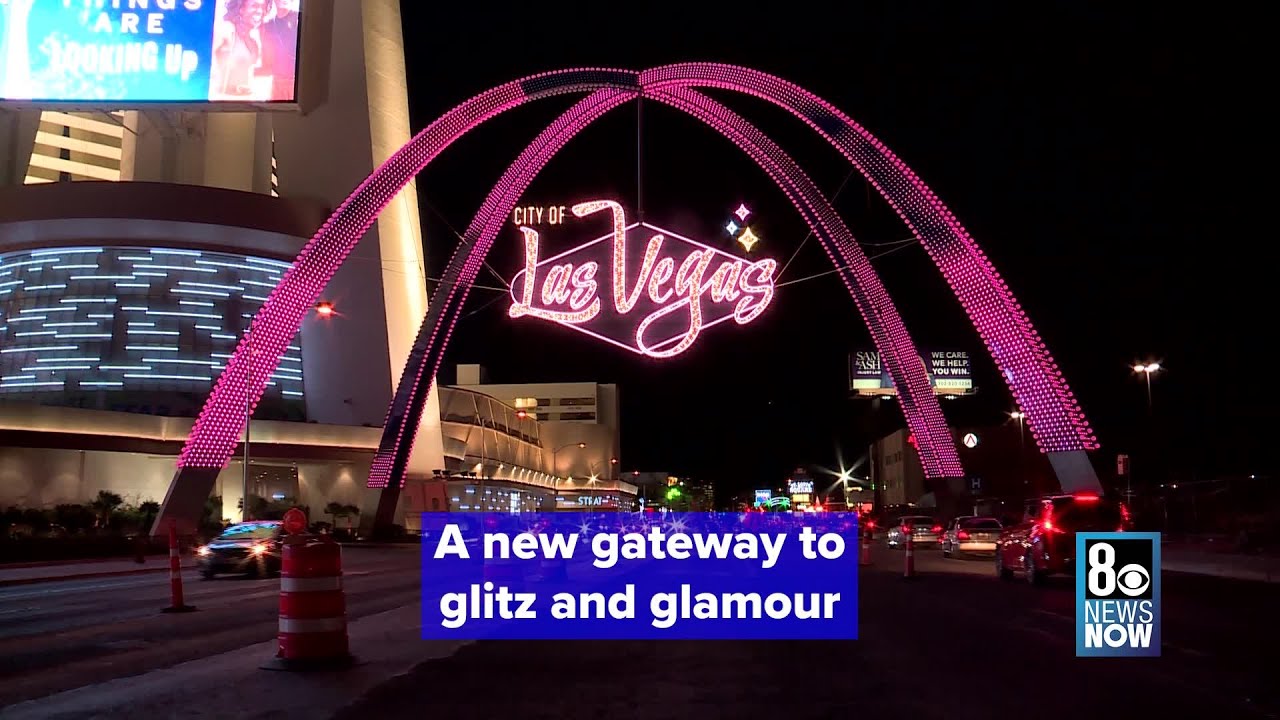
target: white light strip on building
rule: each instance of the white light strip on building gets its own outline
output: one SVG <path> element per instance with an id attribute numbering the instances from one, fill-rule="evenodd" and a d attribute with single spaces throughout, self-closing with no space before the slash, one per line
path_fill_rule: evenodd
<path id="1" fill-rule="evenodd" d="M 61 262 L 61 259 L 57 258 L 49 258 L 45 259 L 21 261 L 4 264 L 0 264 L 0 270 L 21 267 L 26 267 L 36 265 L 42 265 Z"/>
<path id="2" fill-rule="evenodd" d="M 196 381 L 209 382 L 212 378 L 205 376 L 191 376 L 173 375 L 151 374 L 141 374 L 127 373 L 123 375 L 127 379 L 142 379 L 165 380 Z"/>
<path id="3" fill-rule="evenodd" d="M 101 268 L 96 264 L 70 264 L 68 265 L 57 265 L 52 267 L 53 270 L 96 270 Z"/>
<path id="4" fill-rule="evenodd" d="M 286 396 L 297 397 L 302 397 L 304 392 L 298 391 L 283 390 L 282 394 Z"/>
<path id="5" fill-rule="evenodd" d="M 11 318 L 9 322 L 13 323 L 30 322 L 34 322 L 46 320 L 47 316 L 43 315 L 38 316 L 24 316 Z"/>
<path id="6" fill-rule="evenodd" d="M 114 318 L 113 314 L 91 314 L 86 315 L 87 318 L 94 319 L 103 319 L 110 320 Z"/>
<path id="7" fill-rule="evenodd" d="M 74 327 L 96 327 L 100 324 L 96 322 L 60 322 L 58 323 L 48 323 L 44 324 L 44 327 L 51 328 Z"/>
<path id="8" fill-rule="evenodd" d="M 125 261 L 145 262 L 149 263 L 154 261 L 154 258 L 147 256 L 126 256 L 122 255 L 117 258 L 118 260 Z"/>
<path id="9" fill-rule="evenodd" d="M 54 285 L 33 286 L 29 286 L 23 289 L 27 292 L 33 292 L 50 290 L 63 289 L 67 287 L 65 284 L 52 284 Z"/>
<path id="10" fill-rule="evenodd" d="M 203 254 L 199 251 L 171 249 L 153 248 L 148 251 L 153 255 L 175 255 L 195 257 L 199 257 Z"/>
<path id="11" fill-rule="evenodd" d="M 51 331 L 32 331 L 15 333 L 15 337 L 43 336 L 56 335 L 56 331 L 49 330 Z"/>
<path id="12" fill-rule="evenodd" d="M 219 331 L 222 329 L 221 326 L 196 324 L 194 327 L 199 330 L 214 331 Z"/>
<path id="13" fill-rule="evenodd" d="M 24 367 L 23 372 L 38 371 L 49 371 L 72 370 L 91 370 L 93 366 L 87 365 L 62 365 L 58 366 L 42 366 Z"/>
<path id="14" fill-rule="evenodd" d="M 242 292 L 243 288 L 237 285 L 225 285 L 208 283 L 204 283 L 188 281 L 179 281 L 177 285 L 184 286 L 220 290 Z"/>
<path id="15" fill-rule="evenodd" d="M 217 270 L 209 268 L 181 266 L 162 265 L 154 264 L 137 264 L 133 266 L 135 270 L 161 270 L 178 271 L 197 272 L 209 274 L 216 274 Z"/>
<path id="16" fill-rule="evenodd" d="M 259 302 L 266 302 L 268 298 L 258 296 L 254 296 L 246 294 L 242 294 L 242 299 L 249 300 Z"/>
<path id="17" fill-rule="evenodd" d="M 103 248 L 96 247 L 76 248 L 62 248 L 33 250 L 28 254 L 33 257 L 46 255 L 63 254 L 96 254 L 104 252 Z"/>
<path id="18" fill-rule="evenodd" d="M 25 280 L 13 280 L 0 283 L 0 287 L 10 287 L 24 284 Z"/>
<path id="19" fill-rule="evenodd" d="M 155 358 L 144 357 L 141 362 L 160 363 L 195 365 L 209 367 L 216 366 L 216 363 L 209 361 L 175 359 Z"/>
<path id="20" fill-rule="evenodd" d="M 28 308 L 20 310 L 20 311 L 24 316 L 29 313 L 46 312 L 74 312 L 78 309 L 74 307 L 51 307 L 47 308 Z"/>
<path id="21" fill-rule="evenodd" d="M 183 300 L 179 302 L 179 306 L 188 306 L 212 308 L 215 307 L 215 303 L 203 301 Z"/>
<path id="22" fill-rule="evenodd" d="M 303 359 L 286 356 L 280 358 L 280 362 L 292 362 L 301 363 Z"/>
<path id="23" fill-rule="evenodd" d="M 239 282 L 244 285 L 249 285 L 261 287 L 272 288 L 276 287 L 277 283 L 264 282 L 260 281 L 249 280 L 245 279 L 246 280 L 240 280 Z"/>
<path id="24" fill-rule="evenodd" d="M 15 381 L 36 379 L 36 375 L 27 374 L 25 375 L 19 375 L 5 376 L 0 379 L 6 382 Z"/>
<path id="25" fill-rule="evenodd" d="M 174 294 L 180 294 L 227 298 L 232 296 L 228 293 L 203 290 L 181 289 L 171 289 L 170 292 Z"/>
<path id="26" fill-rule="evenodd" d="M 179 331 L 156 330 L 138 329 L 130 329 L 127 331 L 129 335 L 145 335 L 168 336 L 172 336 L 176 337 L 181 335 Z"/>
<path id="27" fill-rule="evenodd" d="M 145 352 L 149 351 L 172 352 L 178 352 L 179 348 L 175 346 L 152 346 L 126 345 L 124 349 L 131 351 L 138 351 Z"/>
<path id="28" fill-rule="evenodd" d="M 216 339 L 231 340 L 236 340 L 239 336 L 220 333 L 211 333 L 211 337 Z"/>
<path id="29" fill-rule="evenodd" d="M 227 268 L 270 273 L 274 271 L 267 268 L 244 265 L 240 264 L 207 260 L 202 259 L 194 262 L 198 265 L 206 265 Z"/>
<path id="30" fill-rule="evenodd" d="M 71 363 L 94 362 L 99 362 L 101 358 L 95 357 L 70 357 L 68 358 L 39 358 L 35 361 L 38 363 Z"/>
<path id="31" fill-rule="evenodd" d="M 58 339 L 111 339 L 113 335 L 109 334 L 59 334 L 55 337 Z"/>
<path id="32" fill-rule="evenodd" d="M 28 382 L 6 383 L 0 383 L 0 388 L 13 388 L 36 387 L 63 387 L 65 383 L 62 381 L 51 381 L 47 382 Z"/>
<path id="33" fill-rule="evenodd" d="M 150 366 L 139 366 L 125 365 L 121 366 L 109 365 L 99 365 L 99 370 L 108 371 L 148 371 L 152 369 Z"/>
<path id="34" fill-rule="evenodd" d="M 117 302 L 117 298 L 73 298 L 71 299 L 63 299 L 59 301 L 64 304 L 90 303 L 101 304 L 113 304 Z"/>
<path id="35" fill-rule="evenodd" d="M 292 268 L 292 263 L 287 262 L 249 257 L 251 258 L 245 258 L 246 262 L 253 264 L 270 266 L 286 270 Z"/>
<path id="36" fill-rule="evenodd" d="M 140 277 L 167 278 L 168 274 L 164 272 L 139 271 L 134 273 L 135 276 Z"/>
<path id="37" fill-rule="evenodd" d="M 156 324 L 153 322 L 129 321 L 128 324 L 131 327 L 155 327 Z"/>
<path id="38" fill-rule="evenodd" d="M 66 345 L 62 346 L 43 346 L 25 347 L 0 349 L 0 354 L 8 354 L 24 352 L 64 351 L 71 350 L 73 351 L 79 348 L 74 345 Z"/>
<path id="39" fill-rule="evenodd" d="M 108 280 L 131 280 L 135 279 L 135 275 L 131 274 L 129 275 L 80 275 L 68 277 L 70 280 L 77 281 Z"/>
<path id="40" fill-rule="evenodd" d="M 222 315 L 214 314 L 174 311 L 155 311 L 147 309 L 146 312 L 148 316 L 177 317 L 202 319 L 223 320 Z"/>
<path id="41" fill-rule="evenodd" d="M 121 387 L 125 384 L 121 381 L 80 381 L 79 385 L 83 387 Z"/>

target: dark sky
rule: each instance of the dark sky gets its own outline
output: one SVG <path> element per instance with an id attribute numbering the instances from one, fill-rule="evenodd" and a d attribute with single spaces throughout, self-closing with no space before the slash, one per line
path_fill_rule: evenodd
<path id="1" fill-rule="evenodd" d="M 1259 232 L 1263 165 L 1266 82 L 1259 79 L 1267 44 L 1252 36 L 1246 16 L 1216 3 L 1186 14 L 1167 4 L 1156 13 L 1104 3 L 1038 4 L 990 11 L 975 3 L 893 3 L 889 10 L 850 9 L 811 25 L 801 3 L 772 3 L 769 17 L 735 6 L 694 11 L 685 6 L 594 5 L 580 14 L 532 4 L 502 15 L 485 4 L 415 2 L 403 3 L 414 131 L 474 93 L 522 75 L 572 66 L 646 67 L 696 59 L 744 64 L 794 81 L 837 105 L 895 150 L 942 198 L 997 265 L 1055 355 L 1102 441 L 1101 464 L 1138 443 L 1147 426 L 1144 388 L 1129 368 L 1134 361 L 1159 360 L 1169 370 L 1155 378 L 1154 424 L 1166 463 L 1185 473 L 1275 472 L 1270 442 L 1278 428 L 1270 384 L 1271 271 Z M 784 287 L 766 314 L 748 327 L 716 327 L 679 359 L 647 360 L 541 320 L 507 318 L 508 300 L 491 291 L 475 289 L 440 376 L 448 384 L 457 362 L 483 362 L 495 382 L 594 380 L 620 384 L 624 467 L 703 475 L 730 489 L 776 483 L 789 468 L 861 456 L 873 430 L 868 403 L 847 399 L 847 352 L 871 346 L 848 294 L 833 275 Z M 710 240 L 740 200 L 751 206 L 767 253 L 784 261 L 800 248 L 781 281 L 803 278 L 831 268 L 822 250 L 780 191 L 736 147 L 692 119 L 647 102 L 642 133 L 645 219 Z M 492 184 L 525 144 L 575 99 L 565 97 L 518 109 L 478 129 L 448 150 L 419 180 L 431 275 L 437 275 Z M 1013 403 L 946 284 L 917 244 L 874 260 L 918 344 L 975 354 L 980 393 L 945 405 L 956 423 L 1000 422 Z M 553 161 L 525 195 L 529 204 L 569 204 L 585 198 L 613 197 L 634 210 L 636 202 L 636 112 L 624 105 L 583 133 Z M 833 149 L 783 112 L 749 97 L 716 95 L 771 134 L 830 196 L 846 181 L 850 169 Z M 870 255 L 910 233 L 856 174 L 833 202 Z M 490 264 L 509 279 L 521 264 L 515 228 L 500 237 Z M 902 421 L 882 414 L 880 428 Z"/>

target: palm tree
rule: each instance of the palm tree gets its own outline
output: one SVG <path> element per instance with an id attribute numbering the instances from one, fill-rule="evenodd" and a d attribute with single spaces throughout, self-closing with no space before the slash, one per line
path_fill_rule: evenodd
<path id="1" fill-rule="evenodd" d="M 99 516 L 99 527 L 106 527 L 111 514 L 118 507 L 123 504 L 123 498 L 118 494 L 104 490 L 100 490 L 95 499 L 91 502 L 91 506 Z"/>
<path id="2" fill-rule="evenodd" d="M 329 502 L 324 509 L 325 514 L 331 515 L 331 526 L 336 528 L 336 519 L 341 516 L 345 516 L 347 507 L 349 507 L 344 505 L 335 501 L 336 502 Z"/>
<path id="3" fill-rule="evenodd" d="M 352 527 L 351 517 L 360 515 L 360 508 L 355 505 L 344 505 L 343 508 L 344 514 L 348 519 L 348 531 L 350 531 Z"/>

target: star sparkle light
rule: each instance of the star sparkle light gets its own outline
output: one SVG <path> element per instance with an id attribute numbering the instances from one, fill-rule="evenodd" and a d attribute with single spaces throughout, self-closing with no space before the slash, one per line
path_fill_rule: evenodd
<path id="1" fill-rule="evenodd" d="M 748 228 L 736 239 L 744 248 L 748 253 L 752 250 L 754 246 L 758 244 L 760 240 L 758 236 L 754 234 L 750 228 Z"/>
<path id="2" fill-rule="evenodd" d="M 745 222 L 746 218 L 752 213 L 744 204 L 740 204 L 739 208 L 733 213 L 742 221 Z"/>
<path id="3" fill-rule="evenodd" d="M 737 233 L 739 226 L 731 220 L 725 227 L 726 230 L 731 236 Z"/>

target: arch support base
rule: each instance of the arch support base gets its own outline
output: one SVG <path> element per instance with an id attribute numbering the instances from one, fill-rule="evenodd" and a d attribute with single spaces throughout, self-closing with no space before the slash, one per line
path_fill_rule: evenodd
<path id="1" fill-rule="evenodd" d="M 1091 492 L 1101 492 L 1103 488 L 1090 459 L 1084 450 L 1075 450 L 1062 452 L 1050 452 L 1046 454 L 1064 493 Z"/>
<path id="2" fill-rule="evenodd" d="M 179 536 L 188 537 L 195 535 L 204 511 L 205 505 L 213 490 L 217 479 L 221 472 L 221 468 L 179 467 L 175 472 L 163 503 L 150 532 L 154 538 L 166 535 L 170 521 L 176 521 Z"/>

